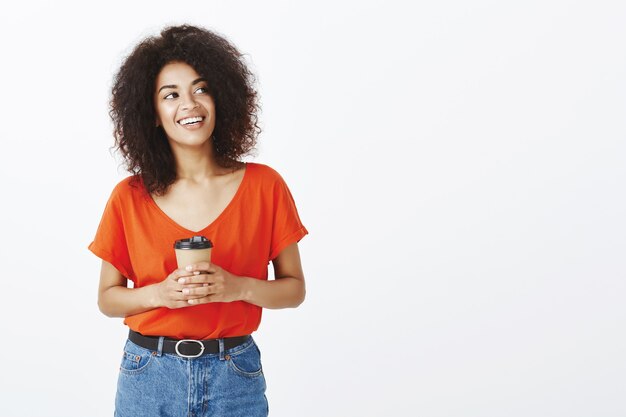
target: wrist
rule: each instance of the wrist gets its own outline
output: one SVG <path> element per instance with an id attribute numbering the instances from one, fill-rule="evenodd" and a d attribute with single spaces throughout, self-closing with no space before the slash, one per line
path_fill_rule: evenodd
<path id="1" fill-rule="evenodd" d="M 255 285 L 257 281 L 256 279 L 247 277 L 243 277 L 240 292 L 240 301 L 250 302 L 252 298 L 252 293 L 253 295 Z"/>
<path id="2" fill-rule="evenodd" d="M 149 286 L 144 287 L 145 293 L 145 308 L 152 309 L 161 307 L 163 304 L 160 297 L 159 290 L 159 284 L 147 285 Z"/>

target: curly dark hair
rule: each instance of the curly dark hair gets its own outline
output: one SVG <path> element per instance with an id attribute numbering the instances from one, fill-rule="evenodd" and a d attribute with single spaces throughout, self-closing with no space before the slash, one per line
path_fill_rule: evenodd
<path id="1" fill-rule="evenodd" d="M 165 27 L 159 36 L 149 37 L 140 42 L 124 61 L 114 79 L 109 113 L 114 125 L 115 149 L 120 151 L 125 161 L 126 169 L 142 181 L 148 192 L 163 195 L 176 179 L 175 161 L 163 128 L 155 126 L 156 115 L 153 98 L 157 76 L 165 65 L 172 62 L 183 62 L 193 67 L 198 74 L 207 80 L 209 93 L 215 102 L 216 110 L 216 121 L 213 133 L 213 147 L 217 162 L 221 167 L 232 168 L 239 164 L 241 158 L 253 150 L 260 130 L 257 113 L 260 109 L 257 92 L 254 87 L 256 79 L 246 66 L 243 56 L 231 42 L 216 33 L 196 26 L 182 25 Z"/>

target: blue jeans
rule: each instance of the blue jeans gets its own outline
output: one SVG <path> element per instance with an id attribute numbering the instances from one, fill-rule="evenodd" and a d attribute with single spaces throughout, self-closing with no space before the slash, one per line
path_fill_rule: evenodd
<path id="1" fill-rule="evenodd" d="M 261 363 L 261 354 L 253 338 L 250 337 L 247 342 L 230 349 L 225 349 L 220 338 L 220 352 L 190 359 L 171 354 L 162 353 L 160 347 L 156 352 L 143 348 L 127 340 L 124 349 L 118 382 L 115 404 L 115 417 L 247 417 L 266 417 L 269 412 L 268 403 L 265 395 L 266 385 Z"/>

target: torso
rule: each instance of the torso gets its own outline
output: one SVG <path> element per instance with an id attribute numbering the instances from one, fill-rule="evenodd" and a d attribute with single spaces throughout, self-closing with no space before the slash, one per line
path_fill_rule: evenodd
<path id="1" fill-rule="evenodd" d="M 216 219 L 229 204 L 235 195 L 243 179 L 245 171 L 245 164 L 235 171 L 216 176 L 206 183 L 200 184 L 184 181 L 178 181 L 171 185 L 166 194 L 162 196 L 152 195 L 152 199 L 162 211 L 176 223 L 186 229 L 193 231 L 200 231 L 204 229 Z"/>

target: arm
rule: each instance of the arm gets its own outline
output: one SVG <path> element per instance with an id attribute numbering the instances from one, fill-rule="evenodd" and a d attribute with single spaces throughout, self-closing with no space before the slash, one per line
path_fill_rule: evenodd
<path id="1" fill-rule="evenodd" d="M 156 302 L 151 286 L 135 289 L 127 288 L 127 280 L 113 265 L 106 261 L 102 261 L 100 280 L 98 292 L 98 305 L 101 312 L 107 316 L 112 317 L 124 317 L 156 308 Z"/>
<path id="2" fill-rule="evenodd" d="M 304 276 L 301 264 L 300 256 L 297 243 L 293 243 L 287 247 L 273 260 L 273 264 L 275 273 L 275 280 L 269 281 L 247 278 L 244 284 L 243 295 L 243 301 L 266 308 L 272 309 L 293 308 L 297 307 L 304 301 L 306 292 Z"/>
<path id="3" fill-rule="evenodd" d="M 196 305 L 211 302 L 221 302 L 244 301 L 262 307 L 272 309 L 292 308 L 300 305 L 305 297 L 305 285 L 297 243 L 293 243 L 283 250 L 273 261 L 276 280 L 268 281 L 248 277 L 236 276 L 216 265 L 202 262 L 188 266 L 190 272 L 193 276 L 178 281 L 183 287 L 183 294 L 189 304 Z"/>
<path id="4" fill-rule="evenodd" d="M 178 279 L 190 275 L 190 273 L 182 269 L 175 270 L 164 280 L 160 283 L 138 288 L 127 288 L 127 280 L 110 262 L 102 261 L 101 273 L 98 294 L 98 305 L 101 312 L 110 317 L 124 317 L 137 314 L 160 307 L 180 308 L 189 306 L 187 299 L 182 292 L 182 285 L 178 283 Z"/>

